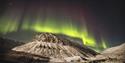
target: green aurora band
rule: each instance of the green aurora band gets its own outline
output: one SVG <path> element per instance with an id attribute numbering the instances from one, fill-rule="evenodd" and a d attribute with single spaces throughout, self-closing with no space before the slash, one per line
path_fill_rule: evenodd
<path id="1" fill-rule="evenodd" d="M 83 28 L 76 26 L 75 25 L 72 21 L 72 20 L 69 19 L 65 20 L 67 19 L 61 20 L 51 18 L 47 19 L 46 19 L 43 21 L 42 19 L 38 18 L 34 21 L 29 21 L 32 19 L 25 17 L 24 19 L 26 20 L 22 21 L 21 28 L 21 30 L 29 30 L 37 32 L 49 32 L 53 33 L 64 34 L 69 36 L 78 38 L 82 39 L 84 45 L 90 46 L 91 47 L 97 51 L 101 51 L 99 50 L 102 49 L 107 48 L 107 44 L 106 44 L 107 42 L 103 39 L 101 39 L 101 44 L 97 44 L 96 42 L 97 42 L 93 35 L 89 33 L 87 28 L 84 24 Z M 18 31 L 19 25 L 20 23 L 18 19 L 14 19 L 11 17 L 7 18 L 6 16 L 7 19 L 4 18 L 0 20 L 0 33 L 5 34 L 7 33 L 14 32 Z"/>

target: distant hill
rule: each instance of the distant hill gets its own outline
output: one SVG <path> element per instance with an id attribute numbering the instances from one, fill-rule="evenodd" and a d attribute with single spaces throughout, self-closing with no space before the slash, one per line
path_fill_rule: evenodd
<path id="1" fill-rule="evenodd" d="M 5 51 L 10 50 L 15 47 L 21 45 L 25 43 L 23 42 L 16 41 L 9 39 L 0 37 L 0 52 L 1 52 Z"/>

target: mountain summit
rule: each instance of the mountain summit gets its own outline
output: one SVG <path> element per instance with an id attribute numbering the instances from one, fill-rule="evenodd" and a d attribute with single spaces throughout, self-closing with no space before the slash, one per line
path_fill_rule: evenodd
<path id="1" fill-rule="evenodd" d="M 40 33 L 36 35 L 34 39 L 30 42 L 20 46 L 18 46 L 12 49 L 12 50 L 17 51 L 28 53 L 37 55 L 45 57 L 49 57 L 50 58 L 50 62 L 73 62 L 78 61 L 76 62 L 80 61 L 79 62 L 87 60 L 88 57 L 91 57 L 95 55 L 96 54 L 97 54 L 96 52 L 84 46 L 84 47 L 79 45 L 76 41 L 76 43 L 74 42 L 70 42 L 72 41 L 65 39 L 67 38 L 58 37 L 58 35 L 50 33 Z M 41 58 L 37 58 L 35 59 L 39 59 Z"/>

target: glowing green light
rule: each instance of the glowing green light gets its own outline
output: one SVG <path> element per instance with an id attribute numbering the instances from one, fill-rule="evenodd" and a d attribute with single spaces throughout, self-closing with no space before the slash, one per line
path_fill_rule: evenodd
<path id="1" fill-rule="evenodd" d="M 97 45 L 96 40 L 93 35 L 91 35 L 88 31 L 86 26 L 82 27 L 84 28 L 80 27 L 81 28 L 80 30 L 78 26 L 75 26 L 74 22 L 73 24 L 71 20 L 67 21 L 69 20 L 65 20 L 65 22 L 62 21 L 64 20 L 49 19 L 48 19 L 41 21 L 43 20 L 39 18 L 35 20 L 31 23 L 30 19 L 26 18 L 28 19 L 24 19 L 23 23 L 20 25 L 22 25 L 21 28 L 23 30 L 32 30 L 38 32 L 48 32 L 55 33 L 64 34 L 72 37 L 76 37 L 82 39 L 84 45 L 90 46 L 93 47 L 95 47 L 96 49 Z M 3 19 L 5 20 L 1 21 L 0 30 L 1 33 L 6 33 L 10 32 L 17 31 L 17 29 L 19 25 L 18 19 Z M 107 48 L 107 47 L 104 40 L 102 40 L 102 48 Z"/>
<path id="2" fill-rule="evenodd" d="M 102 43 L 101 41 L 102 45 L 102 47 L 105 48 L 107 48 L 106 41 L 103 39 L 101 39 Z"/>
<path id="3" fill-rule="evenodd" d="M 44 21 L 42 24 L 41 22 L 37 20 L 31 27 L 30 25 L 30 29 L 38 32 L 45 32 L 58 33 L 67 35 L 73 37 L 81 38 L 83 41 L 84 45 L 93 46 L 93 47 L 96 46 L 96 42 L 94 38 L 92 37 L 94 36 L 90 36 L 88 33 L 86 28 L 84 29 L 83 27 L 83 31 L 77 29 L 77 26 L 73 26 L 73 24 L 72 23 L 68 21 L 69 22 L 65 23 L 58 24 L 59 22 L 52 20 L 47 19 L 47 21 Z"/>

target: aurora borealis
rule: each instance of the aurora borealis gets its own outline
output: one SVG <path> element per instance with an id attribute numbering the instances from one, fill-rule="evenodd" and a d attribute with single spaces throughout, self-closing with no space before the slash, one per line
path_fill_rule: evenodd
<path id="1" fill-rule="evenodd" d="M 79 38 L 82 39 L 83 43 L 84 44 L 88 46 L 92 47 L 97 50 L 99 49 L 103 49 L 108 47 L 108 42 L 106 39 L 105 34 L 102 34 L 101 32 L 96 30 L 96 26 L 92 26 L 95 25 L 96 25 L 94 21 L 96 20 L 92 18 L 91 10 L 85 0 L 77 0 L 79 1 L 74 0 L 68 1 L 70 0 L 59 0 L 61 1 L 56 0 L 52 1 L 52 0 L 16 0 L 6 0 L 6 4 L 3 5 L 6 6 L 2 9 L 4 9 L 0 16 L 0 33 L 5 35 L 12 32 L 25 31 L 29 30 L 27 31 L 43 32 L 47 32 L 63 34 L 73 37 Z M 100 30 L 104 32 L 106 31 L 102 30 Z M 95 30 L 97 31 L 93 31 L 93 29 Z M 100 32 L 100 33 L 96 34 L 98 33 L 96 32 Z M 99 28 L 98 26 L 97 28 Z"/>

